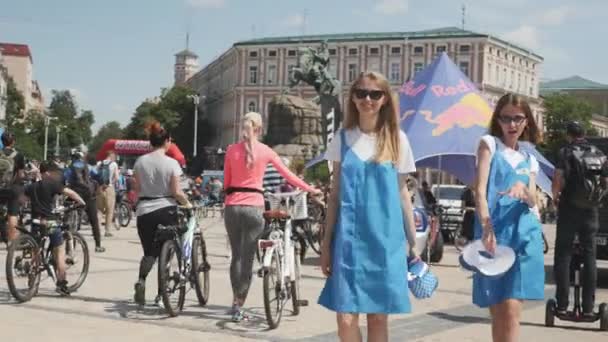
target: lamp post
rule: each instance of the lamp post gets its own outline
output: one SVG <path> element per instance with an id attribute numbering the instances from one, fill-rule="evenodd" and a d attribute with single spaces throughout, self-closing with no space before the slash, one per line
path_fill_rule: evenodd
<path id="1" fill-rule="evenodd" d="M 192 99 L 195 107 L 194 110 L 194 132 L 193 153 L 193 157 L 197 157 L 197 145 L 198 117 L 198 109 L 201 97 L 204 101 L 205 97 L 206 96 L 200 96 L 197 94 L 190 94 L 192 95 L 188 95 L 188 98 Z"/>
<path id="2" fill-rule="evenodd" d="M 58 158 L 59 156 L 60 145 L 59 144 L 59 137 L 61 129 L 66 128 L 67 128 L 67 126 L 61 125 L 57 125 L 56 128 L 56 140 L 55 153 L 55 157 Z"/>
<path id="3" fill-rule="evenodd" d="M 45 129 L 45 135 L 44 154 L 44 160 L 48 159 L 47 158 L 48 144 L 48 130 L 50 123 L 51 120 L 56 120 L 56 117 L 53 117 L 45 116 L 45 123 L 44 121 Z"/>

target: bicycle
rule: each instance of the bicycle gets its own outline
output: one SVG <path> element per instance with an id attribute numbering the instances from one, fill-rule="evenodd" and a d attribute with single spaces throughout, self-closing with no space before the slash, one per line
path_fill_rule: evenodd
<path id="1" fill-rule="evenodd" d="M 115 204 L 114 215 L 113 220 L 117 228 L 120 227 L 127 227 L 131 221 L 132 215 L 132 211 L 130 203 L 125 197 L 126 191 L 120 190 Z"/>
<path id="2" fill-rule="evenodd" d="M 258 248 L 261 252 L 262 265 L 258 273 L 263 279 L 263 293 L 265 313 L 268 324 L 271 329 L 277 328 L 280 323 L 283 309 L 287 301 L 291 299 L 293 308 L 293 315 L 298 315 L 302 306 L 307 306 L 308 302 L 300 299 L 299 283 L 300 279 L 300 259 L 296 257 L 296 236 L 293 232 L 292 220 L 307 217 L 306 202 L 306 193 L 297 191 L 288 193 L 266 194 L 270 203 L 271 210 L 264 212 L 264 217 L 268 223 L 268 229 L 267 236 L 258 240 Z"/>
<path id="3" fill-rule="evenodd" d="M 66 246 L 66 277 L 69 292 L 75 292 L 82 286 L 88 274 L 90 261 L 88 245 L 83 237 L 63 221 L 67 213 L 81 208 L 77 204 L 56 208 L 53 212 L 57 219 L 48 221 L 44 225 L 39 219 L 34 219 L 29 222 L 33 228 L 31 232 L 23 227 L 17 227 L 21 234 L 9 246 L 6 261 L 6 275 L 10 293 L 18 302 L 28 302 L 38 291 L 42 272 L 45 271 L 55 284 L 57 280 L 55 267 L 49 235 L 58 228 L 63 232 L 64 242 Z M 26 280 L 25 288 L 20 288 L 18 282 L 22 279 Z M 72 279 L 76 280 L 70 283 Z"/>
<path id="4" fill-rule="evenodd" d="M 206 243 L 199 227 L 199 215 L 198 211 L 202 209 L 199 205 L 191 208 L 178 207 L 178 225 L 168 226 L 159 225 L 156 235 L 157 241 L 163 241 L 158 266 L 158 280 L 159 294 L 167 312 L 171 317 L 175 317 L 182 311 L 185 300 L 187 282 L 195 291 L 200 306 L 205 306 L 209 300 L 210 282 L 209 274 L 211 267 L 207 258 Z"/>

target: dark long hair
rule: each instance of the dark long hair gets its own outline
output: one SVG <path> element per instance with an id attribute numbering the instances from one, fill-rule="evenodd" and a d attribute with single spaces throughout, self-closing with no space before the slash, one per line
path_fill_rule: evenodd
<path id="1" fill-rule="evenodd" d="M 519 95 L 511 93 L 507 93 L 500 98 L 497 103 L 491 119 L 489 133 L 493 136 L 501 138 L 503 136 L 503 132 L 498 121 L 499 116 L 504 107 L 510 104 L 520 109 L 525 115 L 527 120 L 527 124 L 522 134 L 518 139 L 522 141 L 528 141 L 534 144 L 542 143 L 542 136 L 532 112 L 532 111 L 527 101 Z"/>

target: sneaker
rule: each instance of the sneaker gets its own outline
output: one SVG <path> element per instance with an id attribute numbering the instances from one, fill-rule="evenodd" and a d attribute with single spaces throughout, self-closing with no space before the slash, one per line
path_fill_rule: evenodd
<path id="1" fill-rule="evenodd" d="M 105 232 L 104 236 L 107 238 L 109 237 L 113 237 L 113 234 L 112 233 L 108 231 L 109 232 Z"/>
<path id="2" fill-rule="evenodd" d="M 158 307 L 162 309 L 164 309 L 164 303 L 162 299 L 161 295 L 157 295 L 155 298 L 154 302 L 154 306 Z"/>
<path id="3" fill-rule="evenodd" d="M 135 294 L 134 295 L 134 301 L 139 305 L 145 305 L 145 285 L 143 282 L 139 281 L 134 285 Z"/>
<path id="4" fill-rule="evenodd" d="M 95 248 L 95 252 L 98 253 L 103 253 L 107 250 L 104 247 L 98 246 L 96 247 Z"/>
<path id="5" fill-rule="evenodd" d="M 60 280 L 62 281 L 57 281 L 56 286 L 56 292 L 63 296 L 67 296 L 70 295 L 70 292 L 67 285 L 68 284 L 66 280 Z"/>
<path id="6" fill-rule="evenodd" d="M 247 321 L 248 319 L 248 317 L 241 308 L 237 308 L 235 312 L 232 315 L 232 321 L 236 323 L 239 323 L 243 321 Z"/>

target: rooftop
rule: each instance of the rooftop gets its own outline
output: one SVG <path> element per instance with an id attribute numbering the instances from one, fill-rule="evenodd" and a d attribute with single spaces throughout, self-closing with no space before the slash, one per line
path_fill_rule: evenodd
<path id="1" fill-rule="evenodd" d="M 322 41 L 335 42 L 364 41 L 385 40 L 396 40 L 440 38 L 491 38 L 511 47 L 527 52 L 542 60 L 541 56 L 535 54 L 531 51 L 522 47 L 508 42 L 489 34 L 479 33 L 454 27 L 446 27 L 434 29 L 417 31 L 397 32 L 372 32 L 346 33 L 311 35 L 272 37 L 268 37 L 236 42 L 234 46 L 245 45 L 286 44 L 293 43 L 317 43 Z"/>
<path id="2" fill-rule="evenodd" d="M 32 56 L 28 45 L 22 44 L 4 43 L 0 43 L 0 50 L 2 54 L 6 56 L 10 56 L 29 57 L 31 61 L 32 57 Z"/>
<path id="3" fill-rule="evenodd" d="M 175 54 L 175 56 L 182 56 L 198 58 L 198 54 L 197 56 L 195 53 L 188 49 L 185 49 Z"/>
<path id="4" fill-rule="evenodd" d="M 540 86 L 540 90 L 547 92 L 562 90 L 608 90 L 608 85 L 592 81 L 576 75 L 567 78 L 545 82 L 541 82 Z"/>

